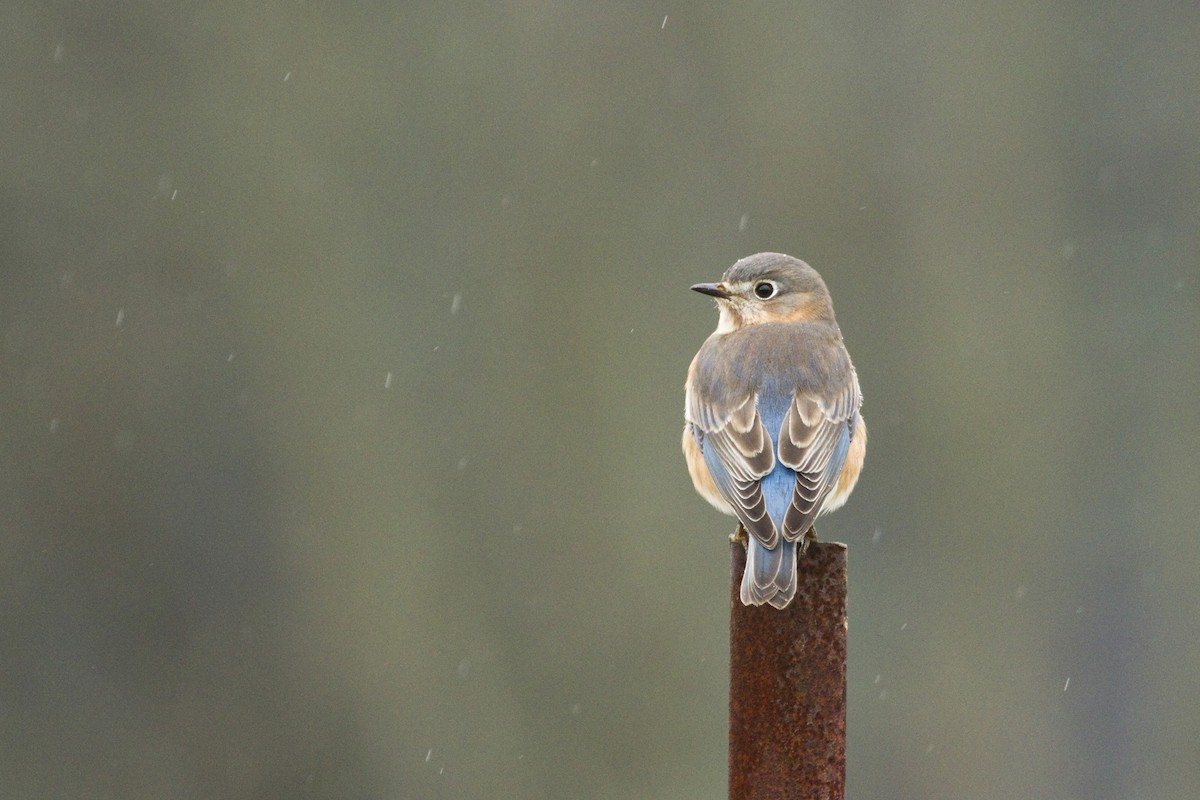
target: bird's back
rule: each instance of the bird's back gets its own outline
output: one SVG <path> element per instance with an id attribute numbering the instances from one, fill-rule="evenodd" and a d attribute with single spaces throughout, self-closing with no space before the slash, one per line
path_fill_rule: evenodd
<path id="1" fill-rule="evenodd" d="M 781 395 L 797 391 L 821 393 L 831 386 L 841 386 L 852 367 L 836 324 L 821 322 L 801 323 L 767 323 L 746 327 L 732 332 L 710 336 L 696 356 L 693 389 L 716 408 L 726 408 L 737 404 L 747 395 L 780 386 Z"/>

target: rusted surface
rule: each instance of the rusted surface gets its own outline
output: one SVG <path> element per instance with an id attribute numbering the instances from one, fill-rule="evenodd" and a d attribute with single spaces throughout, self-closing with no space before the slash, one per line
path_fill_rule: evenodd
<path id="1" fill-rule="evenodd" d="M 798 590 L 793 602 L 782 611 L 769 606 L 743 606 L 739 598 L 739 587 L 745 562 L 745 547 L 735 541 L 732 546 L 729 800 L 843 800 L 845 783 L 847 551 L 844 544 L 813 542 L 799 559 Z"/>

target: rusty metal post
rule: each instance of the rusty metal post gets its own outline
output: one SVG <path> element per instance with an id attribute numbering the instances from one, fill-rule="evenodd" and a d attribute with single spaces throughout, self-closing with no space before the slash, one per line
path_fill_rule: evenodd
<path id="1" fill-rule="evenodd" d="M 729 755 L 729 799 L 739 800 L 844 800 L 845 784 L 847 581 L 847 550 L 845 544 L 812 542 L 799 561 L 798 592 L 789 606 L 781 611 L 769 606 L 743 606 L 738 594 L 745 563 L 745 547 L 734 541 L 732 551 Z"/>

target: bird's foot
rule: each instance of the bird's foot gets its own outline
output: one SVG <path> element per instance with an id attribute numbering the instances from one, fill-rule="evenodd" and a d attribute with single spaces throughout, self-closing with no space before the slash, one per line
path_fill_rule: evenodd
<path id="1" fill-rule="evenodd" d="M 801 539 L 799 543 L 799 553 L 804 554 L 810 544 L 808 543 L 817 541 L 817 536 L 815 526 L 810 526 L 809 529 Z"/>
<path id="2" fill-rule="evenodd" d="M 745 546 L 748 542 L 748 537 L 743 527 L 739 522 L 739 524 L 733 533 L 729 537 L 730 542 L 738 542 Z"/>

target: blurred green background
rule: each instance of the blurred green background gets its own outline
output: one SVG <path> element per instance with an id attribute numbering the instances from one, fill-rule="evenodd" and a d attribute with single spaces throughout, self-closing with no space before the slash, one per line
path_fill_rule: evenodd
<path id="1" fill-rule="evenodd" d="M 1200 498 L 1200 10 L 1192 3 L 751 2 L 699 8 L 638 3 L 0 2 L 0 795 L 6 798 L 724 798 L 729 521 L 693 494 L 679 451 L 685 366 L 717 320 L 710 302 L 686 290 L 749 253 L 777 249 L 809 260 L 826 278 L 861 379 L 873 439 L 858 492 L 819 532 L 850 545 L 849 795 L 862 798 L 1193 798 L 1200 781 Z"/>

